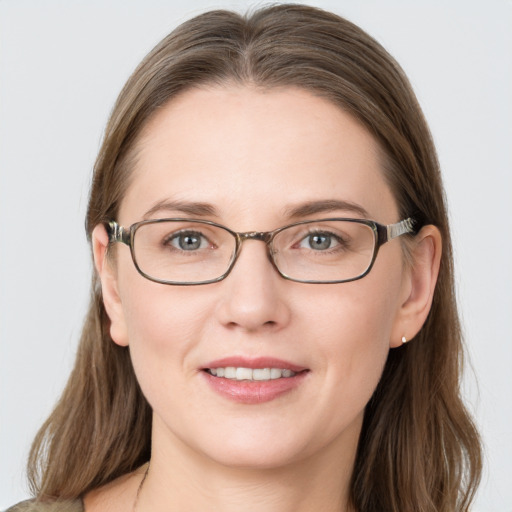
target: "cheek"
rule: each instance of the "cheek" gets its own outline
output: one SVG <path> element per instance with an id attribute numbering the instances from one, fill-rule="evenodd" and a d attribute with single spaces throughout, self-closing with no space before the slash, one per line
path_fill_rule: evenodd
<path id="1" fill-rule="evenodd" d="M 379 381 L 388 355 L 390 338 L 399 300 L 399 287 L 393 277 L 380 280 L 369 275 L 362 280 L 340 285 L 337 290 L 333 288 L 328 291 L 320 291 L 318 296 L 310 299 L 315 307 L 303 312 L 309 319 L 302 329 L 305 333 L 307 328 L 312 334 L 312 354 L 316 359 L 316 364 L 325 371 L 325 381 L 330 392 L 325 394 L 326 399 L 342 405 L 345 410 L 352 413 L 364 409 Z"/>
<path id="2" fill-rule="evenodd" d="M 122 294 L 123 306 L 128 335 L 130 352 L 135 371 L 141 387 L 148 398 L 158 392 L 159 384 L 178 385 L 178 376 L 185 374 L 193 375 L 197 370 L 192 361 L 197 349 L 197 342 L 201 339 L 209 314 L 208 307 L 191 298 L 195 294 L 193 289 L 172 287 L 152 282 L 138 276 L 128 282 Z"/>
<path id="3" fill-rule="evenodd" d="M 396 277 L 390 276 L 384 279 L 378 279 L 371 274 L 362 279 L 349 283 L 344 283 L 325 290 L 318 290 L 316 296 L 310 297 L 309 304 L 315 304 L 314 308 L 309 307 L 304 309 L 303 316 L 308 318 L 312 329 L 318 333 L 327 345 L 328 350 L 337 352 L 344 347 L 350 348 L 349 352 L 355 356 L 368 350 L 382 345 L 386 350 L 389 346 L 389 340 L 394 320 L 399 303 L 399 288 Z"/>

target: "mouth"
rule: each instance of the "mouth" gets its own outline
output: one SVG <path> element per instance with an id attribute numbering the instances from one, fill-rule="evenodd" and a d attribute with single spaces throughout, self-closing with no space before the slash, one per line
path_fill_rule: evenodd
<path id="1" fill-rule="evenodd" d="M 295 372 L 287 368 L 257 368 L 235 367 L 229 366 L 227 367 L 208 368 L 203 370 L 215 377 L 229 379 L 239 381 L 253 381 L 264 382 L 284 378 L 294 377 L 299 372 Z"/>
<path id="2" fill-rule="evenodd" d="M 272 358 L 259 358 L 255 359 L 239 357 L 233 357 L 211 362 L 206 367 L 200 368 L 208 384 L 215 392 L 232 401 L 248 404 L 257 404 L 270 401 L 300 387 L 311 370 L 286 361 Z"/>

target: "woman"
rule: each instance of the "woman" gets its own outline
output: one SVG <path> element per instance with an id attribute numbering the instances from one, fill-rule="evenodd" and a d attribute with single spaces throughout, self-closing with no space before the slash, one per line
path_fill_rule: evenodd
<path id="1" fill-rule="evenodd" d="M 60 506 L 64 510 L 206 510 L 467 511 L 480 476 L 479 438 L 459 396 L 460 332 L 454 296 L 450 238 L 435 150 L 420 109 L 401 69 L 376 42 L 354 25 L 329 13 L 302 6 L 278 6 L 258 11 L 246 18 L 223 11 L 209 12 L 180 26 L 148 55 L 125 86 L 113 111 L 96 164 L 86 226 L 94 254 L 93 296 L 75 367 L 63 397 L 35 440 L 28 469 L 38 503 L 19 505 L 19 510 Z"/>

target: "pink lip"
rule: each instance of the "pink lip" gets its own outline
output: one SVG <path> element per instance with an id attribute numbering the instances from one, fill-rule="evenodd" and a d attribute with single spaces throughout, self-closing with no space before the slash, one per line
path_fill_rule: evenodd
<path id="1" fill-rule="evenodd" d="M 224 367 L 265 368 L 272 368 L 289 369 L 296 373 L 296 376 L 266 381 L 238 381 L 214 376 L 205 371 L 200 372 L 208 384 L 215 392 L 232 401 L 245 404 L 259 404 L 273 400 L 297 388 L 308 375 L 309 371 L 305 368 L 280 359 L 263 357 L 257 358 L 229 357 L 210 362 L 204 369 Z"/>

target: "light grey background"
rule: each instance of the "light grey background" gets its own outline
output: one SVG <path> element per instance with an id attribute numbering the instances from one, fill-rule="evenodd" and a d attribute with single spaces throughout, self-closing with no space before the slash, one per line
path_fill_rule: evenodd
<path id="1" fill-rule="evenodd" d="M 72 363 L 87 301 L 90 264 L 83 223 L 92 166 L 107 116 L 123 83 L 144 54 L 176 25 L 207 8 L 224 7 L 242 10 L 256 2 L 234 2 L 151 0 L 0 0 L 0 509 L 28 496 L 23 478 L 24 462 L 32 437 L 59 395 Z M 512 1 L 506 0 L 397 1 L 326 0 L 308 2 L 346 16 L 371 33 L 398 59 L 410 77 L 431 126 L 441 160 L 449 202 L 456 253 L 458 292 L 472 368 L 466 375 L 465 392 L 483 434 L 486 447 L 486 469 L 474 512 L 512 512 L 512 227 Z"/>

